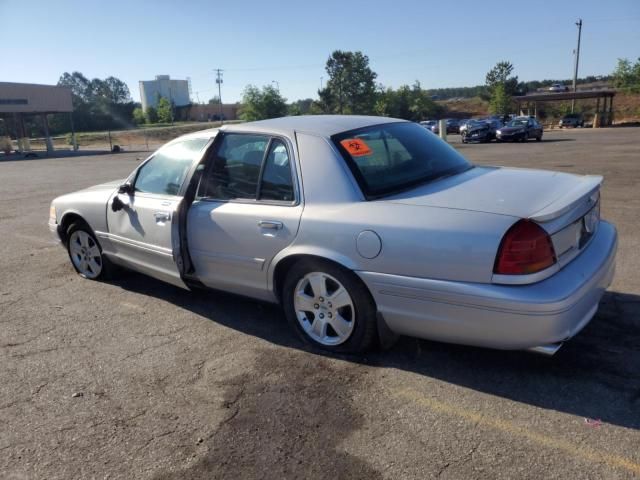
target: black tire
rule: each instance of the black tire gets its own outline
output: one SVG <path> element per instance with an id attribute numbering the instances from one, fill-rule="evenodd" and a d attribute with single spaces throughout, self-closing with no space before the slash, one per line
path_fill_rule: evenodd
<path id="1" fill-rule="evenodd" d="M 67 228 L 66 235 L 66 245 L 69 258 L 73 267 L 81 277 L 91 280 L 105 280 L 111 278 L 115 272 L 115 267 L 102 252 L 102 249 L 93 232 L 89 226 L 84 222 L 78 221 L 73 223 Z M 95 276 L 89 275 L 80 270 L 74 261 L 72 250 L 71 240 L 74 233 L 83 231 L 90 239 L 90 246 L 96 246 L 100 253 L 100 272 Z"/>
<path id="2" fill-rule="evenodd" d="M 364 284 L 354 273 L 328 261 L 310 258 L 301 260 L 294 264 L 287 274 L 282 291 L 282 302 L 287 320 L 303 341 L 315 348 L 336 353 L 361 353 L 370 349 L 374 346 L 377 336 L 376 306 L 370 293 Z M 342 284 L 349 294 L 355 311 L 351 320 L 354 324 L 347 340 L 337 345 L 325 345 L 312 338 L 303 328 L 297 316 L 294 302 L 294 298 L 298 284 L 306 275 L 313 272 L 317 272 L 329 275 Z"/>
<path id="3" fill-rule="evenodd" d="M 543 136 L 537 136 L 536 139 L 536 141 L 541 141 L 542 137 Z"/>

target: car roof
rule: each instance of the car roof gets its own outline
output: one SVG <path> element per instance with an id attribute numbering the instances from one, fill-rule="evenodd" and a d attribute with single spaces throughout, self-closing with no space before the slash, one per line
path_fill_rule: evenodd
<path id="1" fill-rule="evenodd" d="M 346 115 L 302 115 L 277 118 L 237 124 L 228 124 L 221 127 L 199 131 L 182 136 L 181 139 L 197 138 L 210 136 L 219 130 L 231 132 L 247 132 L 277 134 L 291 136 L 297 132 L 311 133 L 318 136 L 327 137 L 350 130 L 388 123 L 410 122 L 404 120 L 386 117 Z"/>

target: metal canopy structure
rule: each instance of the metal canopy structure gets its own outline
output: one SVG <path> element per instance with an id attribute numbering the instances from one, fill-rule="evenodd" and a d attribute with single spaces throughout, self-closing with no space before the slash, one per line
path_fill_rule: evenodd
<path id="1" fill-rule="evenodd" d="M 593 127 L 610 126 L 613 120 L 613 99 L 616 94 L 616 90 L 591 90 L 589 91 L 565 92 L 542 93 L 519 96 L 513 98 L 517 102 L 520 115 L 530 115 L 537 116 L 537 103 L 543 103 L 567 100 L 590 99 L 596 99 L 596 109 Z"/>
<path id="2" fill-rule="evenodd" d="M 13 117 L 13 130 L 18 143 L 19 151 L 30 151 L 29 138 L 25 131 L 24 120 L 24 115 L 36 115 L 41 117 L 44 129 L 47 151 L 53 151 L 53 144 L 50 136 L 47 115 L 57 113 L 69 113 L 72 127 L 73 144 L 75 148 L 75 134 L 71 114 L 73 110 L 71 90 L 65 87 L 33 84 L 0 82 L 0 116 L 5 117 L 5 128 L 9 134 L 9 130 L 6 124 L 6 116 Z"/>

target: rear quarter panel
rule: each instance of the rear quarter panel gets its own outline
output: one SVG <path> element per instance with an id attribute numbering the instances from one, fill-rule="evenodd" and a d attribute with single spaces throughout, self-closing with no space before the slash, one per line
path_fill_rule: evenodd
<path id="1" fill-rule="evenodd" d="M 496 253 L 503 234 L 517 220 L 511 216 L 437 207 L 397 204 L 383 200 L 366 201 L 344 161 L 328 139 L 306 134 L 297 135 L 305 205 L 298 234 L 292 244 L 277 255 L 270 268 L 272 272 L 278 262 L 290 255 L 297 254 L 316 255 L 333 260 L 350 269 L 419 277 L 474 282 L 490 282 Z M 382 247 L 378 256 L 371 259 L 365 258 L 358 253 L 355 240 L 363 230 L 375 231 L 381 240 Z"/>

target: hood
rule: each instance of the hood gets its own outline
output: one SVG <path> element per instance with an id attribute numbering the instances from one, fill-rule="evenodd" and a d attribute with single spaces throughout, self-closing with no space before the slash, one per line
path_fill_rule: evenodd
<path id="1" fill-rule="evenodd" d="M 552 204 L 559 206 L 573 202 L 572 198 L 599 187 L 602 177 L 583 176 L 551 171 L 496 167 L 475 167 L 461 174 L 423 185 L 412 190 L 386 198 L 388 202 L 412 205 L 457 209 L 505 215 L 522 218 L 531 218 L 543 210 L 549 218 L 553 216 Z"/>
<path id="2" fill-rule="evenodd" d="M 527 128 L 524 126 L 510 127 L 504 126 L 506 127 L 500 127 L 499 129 L 501 132 L 508 133 L 525 130 Z"/>
<path id="3" fill-rule="evenodd" d="M 115 189 L 124 183 L 127 179 L 117 179 L 119 180 L 114 180 L 100 184 L 89 187 L 80 191 L 88 191 L 103 190 L 107 190 L 105 189 L 111 190 Z"/>

